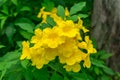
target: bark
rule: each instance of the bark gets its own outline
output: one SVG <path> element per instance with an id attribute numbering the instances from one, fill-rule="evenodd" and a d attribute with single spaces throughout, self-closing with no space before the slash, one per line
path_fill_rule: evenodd
<path id="1" fill-rule="evenodd" d="M 96 40 L 98 44 L 98 48 L 99 50 L 103 49 L 114 54 L 108 61 L 108 65 L 112 68 L 117 72 L 120 71 L 120 0 L 94 0 L 94 4 L 92 18 L 92 29 L 91 33 L 92 35 Z"/>

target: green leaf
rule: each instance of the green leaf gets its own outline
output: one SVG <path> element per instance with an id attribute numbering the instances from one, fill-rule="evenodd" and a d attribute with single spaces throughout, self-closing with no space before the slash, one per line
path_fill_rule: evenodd
<path id="1" fill-rule="evenodd" d="M 3 19 L 1 21 L 0 28 L 3 29 L 3 27 L 8 17 L 3 17 Z"/>
<path id="2" fill-rule="evenodd" d="M 5 71 L 9 69 L 13 66 L 12 65 L 18 64 L 17 63 L 19 59 L 20 53 L 19 54 L 18 50 L 15 51 L 6 53 L 3 57 L 0 58 L 0 71 L 2 71 L 2 76 L 1 74 L 0 80 L 2 80 L 2 79 L 6 73 L 8 71 Z"/>
<path id="3" fill-rule="evenodd" d="M 19 18 L 14 22 L 17 23 L 24 23 L 22 22 L 27 23 L 31 23 L 29 24 L 34 25 L 34 24 L 29 18 L 21 17 L 23 18 Z"/>
<path id="4" fill-rule="evenodd" d="M 47 65 L 50 67 L 54 70 L 60 73 L 65 76 L 66 74 L 66 72 L 64 68 L 62 67 L 64 66 L 57 62 L 52 61 L 54 62 L 51 62 Z"/>
<path id="5" fill-rule="evenodd" d="M 52 18 L 48 16 L 47 15 L 47 20 L 46 18 L 47 23 L 51 26 L 51 28 L 56 25 L 56 24 L 53 19 L 54 18 Z"/>
<path id="6" fill-rule="evenodd" d="M 73 20 L 74 22 L 78 20 L 78 16 L 76 15 L 74 15 L 69 17 L 66 19 Z"/>
<path id="7" fill-rule="evenodd" d="M 91 63 L 96 66 L 99 67 L 103 68 L 104 66 L 104 62 L 103 61 L 91 58 Z"/>
<path id="8" fill-rule="evenodd" d="M 33 80 L 33 74 L 32 74 L 30 69 L 26 69 L 25 71 L 24 69 L 24 74 L 25 80 Z"/>
<path id="9" fill-rule="evenodd" d="M 100 69 L 97 67 L 95 67 L 94 70 L 97 75 L 101 74 L 100 73 Z"/>
<path id="10" fill-rule="evenodd" d="M 15 34 L 16 30 L 13 25 L 14 24 L 10 24 L 9 27 L 8 25 L 5 32 L 8 39 L 11 45 L 13 45 L 13 35 Z"/>
<path id="11" fill-rule="evenodd" d="M 18 47 L 22 48 L 22 41 L 17 41 L 16 43 Z"/>
<path id="12" fill-rule="evenodd" d="M 3 19 L 5 17 L 7 17 L 3 15 L 5 14 L 0 14 L 0 19 Z"/>
<path id="13" fill-rule="evenodd" d="M 17 5 L 17 3 L 18 5 L 17 0 L 11 0 L 13 4 Z"/>
<path id="14" fill-rule="evenodd" d="M 112 71 L 113 70 L 104 65 L 104 62 L 99 60 L 93 59 L 91 59 L 92 64 L 103 69 L 103 71 L 110 75 L 114 75 L 114 72 Z"/>
<path id="15" fill-rule="evenodd" d="M 4 62 L 0 62 L 1 67 L 0 65 L 0 71 L 4 70 L 6 63 Z"/>
<path id="16" fill-rule="evenodd" d="M 120 79 L 120 72 L 117 72 L 117 75 Z"/>
<path id="17" fill-rule="evenodd" d="M 114 75 L 115 74 L 112 69 L 107 67 L 108 66 L 104 66 L 103 69 L 104 72 L 110 75 Z"/>
<path id="18" fill-rule="evenodd" d="M 30 38 L 34 35 L 33 34 L 28 32 L 24 30 L 19 30 L 19 33 L 26 39 L 32 39 Z"/>
<path id="19" fill-rule="evenodd" d="M 4 45 L 0 45 L 0 49 L 6 46 L 4 46 Z"/>
<path id="20" fill-rule="evenodd" d="M 110 53 L 106 53 L 102 55 L 101 54 L 100 59 L 101 59 L 105 60 L 112 56 L 114 54 Z"/>
<path id="21" fill-rule="evenodd" d="M 4 4 L 4 0 L 0 0 L 0 7 Z"/>
<path id="22" fill-rule="evenodd" d="M 80 11 L 85 7 L 86 3 L 87 2 L 80 2 L 71 7 L 70 11 L 70 15 L 71 15 L 75 14 Z"/>
<path id="23" fill-rule="evenodd" d="M 25 59 L 26 60 L 22 60 L 21 62 L 22 68 L 23 66 L 26 70 L 29 62 L 29 60 Z"/>
<path id="24" fill-rule="evenodd" d="M 19 10 L 22 11 L 31 11 L 30 7 L 26 6 L 24 6 Z"/>
<path id="25" fill-rule="evenodd" d="M 32 74 L 34 75 L 35 79 L 36 80 L 49 80 L 49 78 L 50 76 L 48 71 L 47 68 L 43 67 L 42 69 L 35 69 Z"/>
<path id="26" fill-rule="evenodd" d="M 31 24 L 27 23 L 16 23 L 15 25 L 20 27 L 22 29 L 28 31 L 28 32 L 33 33 L 33 26 Z"/>
<path id="27" fill-rule="evenodd" d="M 68 79 L 65 75 L 64 80 L 69 80 L 69 77 Z"/>
<path id="28" fill-rule="evenodd" d="M 15 12 L 12 14 L 15 18 L 19 13 L 18 12 Z"/>
<path id="29" fill-rule="evenodd" d="M 69 74 L 72 78 L 73 76 L 73 80 L 94 80 L 92 79 L 91 78 L 91 76 L 90 78 L 88 74 L 84 72 L 80 73 L 76 73 L 70 72 Z"/>
<path id="30" fill-rule="evenodd" d="M 111 77 L 107 76 L 108 75 L 103 75 L 102 77 L 101 75 L 101 80 L 112 80 Z"/>
<path id="31" fill-rule="evenodd" d="M 44 0 L 44 2 L 40 4 L 43 6 L 44 6 L 46 11 L 51 11 L 54 7 L 54 3 L 52 1 L 48 0 Z"/>
<path id="32" fill-rule="evenodd" d="M 1 78 L 3 78 L 7 70 L 5 68 L 2 72 L 1 77 L 0 75 L 0 80 L 4 80 Z"/>
<path id="33" fill-rule="evenodd" d="M 21 67 L 20 62 L 19 60 L 17 63 L 13 65 L 8 69 L 7 70 L 6 74 L 5 74 L 3 79 L 6 80 L 23 80 L 23 77 L 24 73 L 23 75 L 24 69 Z M 18 76 L 15 76 L 16 75 Z"/>
<path id="34" fill-rule="evenodd" d="M 24 30 L 25 30 L 30 33 L 33 33 L 33 29 L 35 25 L 34 24 L 34 23 L 27 18 L 21 18 L 15 21 L 15 25 L 19 27 Z"/>
<path id="35" fill-rule="evenodd" d="M 14 60 L 9 61 L 6 65 L 5 65 L 7 69 L 10 69 L 12 65 L 15 65 L 18 61 L 18 59 Z"/>
<path id="36" fill-rule="evenodd" d="M 9 11 L 7 6 L 5 5 L 3 5 L 3 9 L 1 9 L 1 12 L 8 16 L 9 15 Z"/>
<path id="37" fill-rule="evenodd" d="M 49 24 L 43 23 L 39 25 L 41 30 L 45 29 L 46 28 L 50 27 Z"/>
<path id="38" fill-rule="evenodd" d="M 36 24 L 35 29 L 40 28 L 42 24 L 40 23 L 38 24 Z M 42 28 L 42 30 L 43 30 L 43 29 Z"/>
<path id="39" fill-rule="evenodd" d="M 63 20 L 65 16 L 65 11 L 63 6 L 59 5 L 57 9 L 57 15 L 60 16 Z"/>
<path id="40" fill-rule="evenodd" d="M 77 15 L 81 18 L 86 18 L 90 15 L 86 14 L 79 14 Z"/>
<path id="41" fill-rule="evenodd" d="M 0 62 L 6 62 L 13 61 L 17 59 L 18 60 L 20 55 L 20 51 L 19 53 L 17 49 L 16 51 L 6 53 L 3 57 L 0 58 Z"/>
<path id="42" fill-rule="evenodd" d="M 63 80 L 62 76 L 55 72 L 52 74 L 52 76 L 50 80 Z"/>

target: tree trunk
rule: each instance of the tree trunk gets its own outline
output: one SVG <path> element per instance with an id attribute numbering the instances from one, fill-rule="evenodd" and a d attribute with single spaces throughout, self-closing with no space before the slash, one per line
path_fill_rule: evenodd
<path id="1" fill-rule="evenodd" d="M 98 48 L 99 50 L 103 49 L 106 50 L 106 51 L 114 54 L 108 61 L 108 65 L 117 72 L 120 71 L 120 0 L 94 0 L 93 12 L 92 17 L 92 29 L 91 33 L 92 35 L 96 40 L 98 44 Z"/>

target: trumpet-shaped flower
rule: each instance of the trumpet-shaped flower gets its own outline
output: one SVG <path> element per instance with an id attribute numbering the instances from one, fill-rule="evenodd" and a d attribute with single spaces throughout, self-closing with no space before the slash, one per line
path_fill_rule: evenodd
<path id="1" fill-rule="evenodd" d="M 79 72 L 81 68 L 81 67 L 79 63 L 75 63 L 74 65 L 66 65 L 63 67 L 67 70 L 66 71 L 70 72 L 68 71 Z"/>
<path id="2" fill-rule="evenodd" d="M 56 57 L 57 55 L 58 57 L 58 53 L 59 54 L 57 49 L 55 48 L 56 49 L 50 48 L 45 48 L 44 52 L 45 54 L 45 56 L 44 56 L 46 60 L 50 61 L 55 59 Z"/>
<path id="3" fill-rule="evenodd" d="M 74 51 L 70 57 L 66 58 L 66 64 L 68 65 L 72 65 L 76 63 L 76 62 L 80 62 L 82 60 L 82 56 L 83 56 L 80 51 L 81 50 L 77 50 L 75 51 Z"/>
<path id="4" fill-rule="evenodd" d="M 79 48 L 75 45 L 77 44 L 76 41 L 77 40 L 71 39 L 66 39 L 65 42 L 58 47 L 59 49 L 59 54 L 60 52 L 63 56 L 67 57 L 71 56 L 74 50 Z"/>
<path id="5" fill-rule="evenodd" d="M 56 27 L 52 28 L 51 30 L 51 28 L 47 28 L 43 30 L 44 37 L 43 35 L 44 44 L 51 48 L 55 48 L 59 46 L 57 45 L 59 45 L 63 43 L 64 43 L 64 39 L 60 37 L 56 29 Z"/>
<path id="6" fill-rule="evenodd" d="M 59 29 L 59 34 L 62 36 L 70 37 L 71 38 L 76 37 L 77 33 L 78 34 L 79 31 L 76 27 L 75 29 L 75 25 L 72 20 L 67 20 L 67 21 L 59 23 L 58 25 L 60 30 Z"/>
<path id="7" fill-rule="evenodd" d="M 86 54 L 86 58 L 85 56 L 83 66 L 89 68 L 90 68 L 91 64 L 90 58 L 90 54 Z"/>
<path id="8" fill-rule="evenodd" d="M 41 29 L 37 28 L 35 31 L 35 36 L 32 37 L 31 42 L 32 43 L 37 43 L 42 39 L 43 33 Z"/>
<path id="9" fill-rule="evenodd" d="M 82 30 L 83 32 L 83 34 L 90 31 L 83 26 L 83 22 L 78 16 L 78 21 L 79 22 L 75 23 L 71 20 L 67 20 L 67 16 L 70 16 L 67 8 L 65 8 L 65 16 L 63 20 L 60 16 L 59 16 L 55 13 L 57 13 L 57 9 L 55 7 L 51 12 L 47 12 L 43 10 L 46 9 L 43 7 L 38 15 L 38 17 L 41 17 L 42 19 L 42 23 L 44 22 L 46 25 L 47 23 L 46 19 L 47 17 L 48 16 L 52 18 L 53 18 L 54 22 L 56 23 L 55 26 L 51 26 L 54 28 L 49 28 L 49 26 L 46 28 L 42 30 L 38 28 L 37 29 L 36 28 L 34 33 L 35 35 L 31 38 L 30 43 L 25 41 L 23 41 L 22 46 L 23 44 L 22 54 L 20 58 L 21 60 L 26 58 L 31 60 L 32 66 L 36 66 L 37 69 L 41 69 L 44 65 L 49 63 L 49 62 L 53 60 L 57 57 L 58 57 L 60 63 L 64 64 L 64 66 L 63 66 L 66 70 L 67 71 L 79 72 L 81 68 L 80 63 L 82 61 L 84 61 L 83 66 L 89 68 L 90 68 L 91 64 L 90 59 L 90 54 L 95 53 L 96 53 L 96 49 L 93 47 L 92 42 L 89 38 L 89 36 L 85 36 L 85 37 L 83 40 L 79 31 Z M 82 51 L 85 49 L 87 52 Z"/>
<path id="10" fill-rule="evenodd" d="M 46 59 L 44 57 L 45 53 L 44 55 L 44 48 L 39 47 L 41 48 L 32 47 L 31 50 L 31 57 L 32 65 L 37 67 L 39 69 L 43 67 L 43 65 L 48 64 L 49 61 Z"/>
<path id="11" fill-rule="evenodd" d="M 55 7 L 51 12 L 47 12 L 43 10 L 45 10 L 45 7 L 44 7 L 42 8 L 41 8 L 39 13 L 37 17 L 40 18 L 42 17 L 43 21 L 42 19 L 42 23 L 47 23 L 46 20 L 47 16 L 51 15 L 52 14 L 56 14 L 57 10 Z"/>
<path id="12" fill-rule="evenodd" d="M 43 33 L 41 29 L 37 28 L 35 31 L 35 35 L 32 37 L 31 42 L 32 44 L 33 42 L 34 46 L 39 48 L 39 47 L 43 45 L 43 41 L 42 36 L 43 38 Z"/>
<path id="13" fill-rule="evenodd" d="M 87 43 L 87 47 L 88 53 L 96 53 L 97 52 L 95 48 L 93 47 L 92 42 L 89 38 L 89 36 L 85 36 L 85 42 Z"/>

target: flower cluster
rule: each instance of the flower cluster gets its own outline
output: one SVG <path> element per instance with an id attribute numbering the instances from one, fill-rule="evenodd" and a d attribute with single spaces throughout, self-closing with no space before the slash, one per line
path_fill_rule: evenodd
<path id="1" fill-rule="evenodd" d="M 26 58 L 31 60 L 33 66 L 36 66 L 36 68 L 41 69 L 44 65 L 49 63 L 49 62 L 53 60 L 54 60 L 57 56 L 60 62 L 61 63 L 65 65 L 63 66 L 66 70 L 67 71 L 72 71 L 76 72 L 80 71 L 81 68 L 80 63 L 82 61 L 84 61 L 83 66 L 89 68 L 91 65 L 90 58 L 90 54 L 95 53 L 96 53 L 96 49 L 94 48 L 93 47 L 92 42 L 89 38 L 89 36 L 85 36 L 84 38 L 81 37 L 80 30 L 82 30 L 84 34 L 85 33 L 89 31 L 83 25 L 83 24 L 82 20 L 78 17 L 78 22 L 75 23 L 71 20 L 67 20 L 66 17 L 69 16 L 69 12 L 66 7 L 65 12 L 65 18 L 63 19 L 59 16 L 55 13 L 57 13 L 57 9 L 55 7 L 51 12 L 47 12 L 43 10 L 46 9 L 43 7 L 38 15 L 38 17 L 42 17 L 42 19 L 43 19 L 41 23 L 47 23 L 46 19 L 48 15 L 49 16 L 55 21 L 56 25 L 52 28 L 48 27 L 42 30 L 38 28 L 35 30 L 34 34 L 35 34 L 31 39 L 31 41 L 23 41 L 22 45 L 23 45 L 22 55 L 21 55 L 20 59 L 22 60 Z M 84 51 L 85 50 L 87 51 Z"/>

